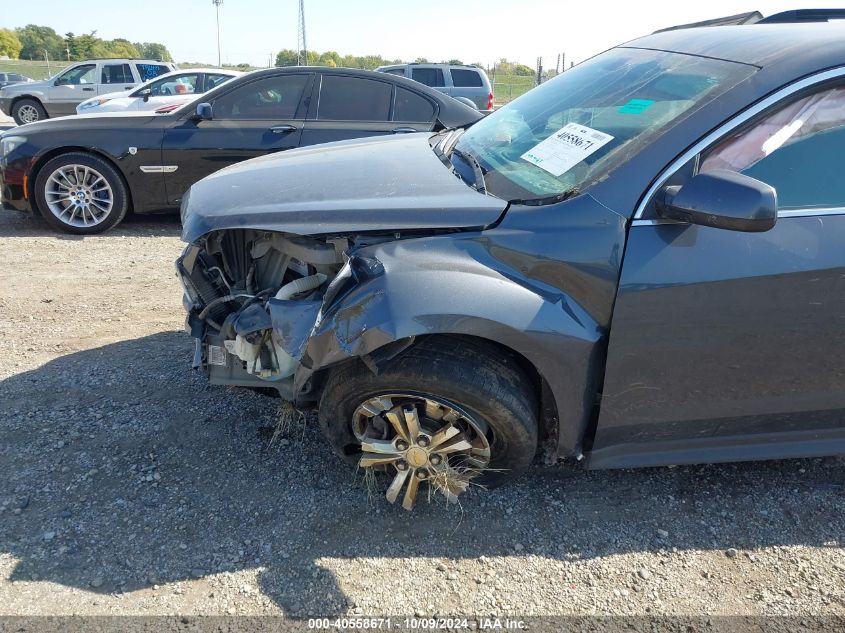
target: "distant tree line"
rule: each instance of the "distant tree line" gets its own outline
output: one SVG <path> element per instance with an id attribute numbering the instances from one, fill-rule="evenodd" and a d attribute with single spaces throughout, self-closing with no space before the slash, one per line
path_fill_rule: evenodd
<path id="1" fill-rule="evenodd" d="M 50 60 L 78 61 L 87 59 L 112 57 L 157 59 L 164 61 L 173 61 L 172 56 L 163 44 L 152 42 L 132 42 L 122 38 L 107 40 L 96 37 L 96 30 L 86 34 L 75 35 L 72 31 L 62 36 L 49 27 L 30 24 L 13 30 L 0 28 L 0 54 L 15 59 L 44 60 L 46 55 Z"/>
<path id="2" fill-rule="evenodd" d="M 380 66 L 404 63 L 402 59 L 388 59 L 378 55 L 357 56 L 353 55 L 341 55 L 333 50 L 321 53 L 314 51 L 307 51 L 307 65 L 320 66 L 368 69 L 372 70 Z M 295 49 L 283 49 L 277 54 L 275 66 L 297 66 L 300 56 Z M 460 59 L 443 60 L 442 63 L 463 64 Z M 429 63 L 428 59 L 419 56 L 414 63 Z M 479 62 L 475 66 L 484 67 Z"/>

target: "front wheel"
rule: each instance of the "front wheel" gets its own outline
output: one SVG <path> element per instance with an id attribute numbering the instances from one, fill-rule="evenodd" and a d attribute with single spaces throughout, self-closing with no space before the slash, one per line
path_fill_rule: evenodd
<path id="1" fill-rule="evenodd" d="M 35 193 L 38 209 L 45 222 L 55 229 L 76 234 L 97 234 L 116 226 L 126 215 L 130 203 L 126 186 L 117 170 L 105 160 L 87 153 L 73 152 L 54 157 L 39 170 L 35 185 Z"/>
<path id="2" fill-rule="evenodd" d="M 40 102 L 34 99 L 25 98 L 16 101 L 12 109 L 12 115 L 15 121 L 18 125 L 22 125 L 48 119 L 48 114 Z"/>
<path id="3" fill-rule="evenodd" d="M 414 346 L 376 376 L 361 363 L 349 363 L 332 372 L 323 391 L 319 412 L 320 427 L 336 451 L 360 467 L 386 472 L 393 479 L 386 493 L 387 501 L 396 502 L 401 496 L 403 508 L 412 509 L 422 482 L 453 500 L 471 485 L 495 487 L 513 478 L 531 463 L 537 448 L 537 402 L 530 380 L 511 357 L 489 344 L 459 337 L 431 337 Z"/>

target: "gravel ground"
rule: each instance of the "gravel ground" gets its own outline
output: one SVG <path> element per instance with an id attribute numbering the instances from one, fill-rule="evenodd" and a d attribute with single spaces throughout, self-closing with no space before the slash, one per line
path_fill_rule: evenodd
<path id="1" fill-rule="evenodd" d="M 194 346 L 182 329 L 183 314 L 172 262 L 181 249 L 176 218 L 131 219 L 108 235 L 83 239 L 53 234 L 23 214 L 0 211 L 0 332 L 6 352 L 0 364 L 0 615 L 124 614 L 463 615 L 663 614 L 682 615 L 845 615 L 845 522 L 842 515 L 845 464 L 834 458 L 590 473 L 576 464 L 534 467 L 528 475 L 505 489 L 464 495 L 461 507 L 447 507 L 439 497 L 409 513 L 391 505 L 332 454 L 308 419 L 276 435 L 280 401 L 245 391 L 210 386 L 189 367 Z"/>

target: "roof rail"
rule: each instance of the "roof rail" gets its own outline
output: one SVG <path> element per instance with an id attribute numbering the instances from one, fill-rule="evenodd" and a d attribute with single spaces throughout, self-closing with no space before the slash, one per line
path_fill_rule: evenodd
<path id="1" fill-rule="evenodd" d="M 815 22 L 827 22 L 831 20 L 845 19 L 845 9 L 800 9 L 781 12 L 764 18 L 758 21 L 757 24 L 788 23 Z"/>
<path id="2" fill-rule="evenodd" d="M 756 23 L 763 17 L 761 13 L 757 11 L 753 11 L 734 15 L 711 19 L 699 22 L 680 25 L 659 29 L 653 33 L 657 33 L 675 30 L 703 27 L 732 25 L 751 24 Z"/>

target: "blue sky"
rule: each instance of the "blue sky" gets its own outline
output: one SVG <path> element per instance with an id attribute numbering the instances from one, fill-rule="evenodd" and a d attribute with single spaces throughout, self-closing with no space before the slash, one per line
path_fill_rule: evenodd
<path id="1" fill-rule="evenodd" d="M 419 56 L 438 61 L 451 58 L 488 65 L 503 57 L 533 66 L 540 55 L 547 67 L 553 66 L 558 52 L 576 63 L 611 46 L 666 26 L 754 10 L 769 14 L 791 8 L 836 6 L 836 2 L 716 0 L 701 3 L 679 2 L 647 2 L 539 0 L 306 0 L 308 47 L 319 51 L 334 50 L 342 54 L 376 54 L 411 61 Z M 12 28 L 32 23 L 50 26 L 61 34 L 70 31 L 81 34 L 95 29 L 102 38 L 126 37 L 132 41 L 160 41 L 167 46 L 177 61 L 217 62 L 215 11 L 211 0 L 38 0 L 31 2 L 4 1 L 0 17 L 0 27 Z M 226 0 L 220 9 L 223 62 L 264 65 L 281 48 L 296 48 L 298 0 Z"/>

